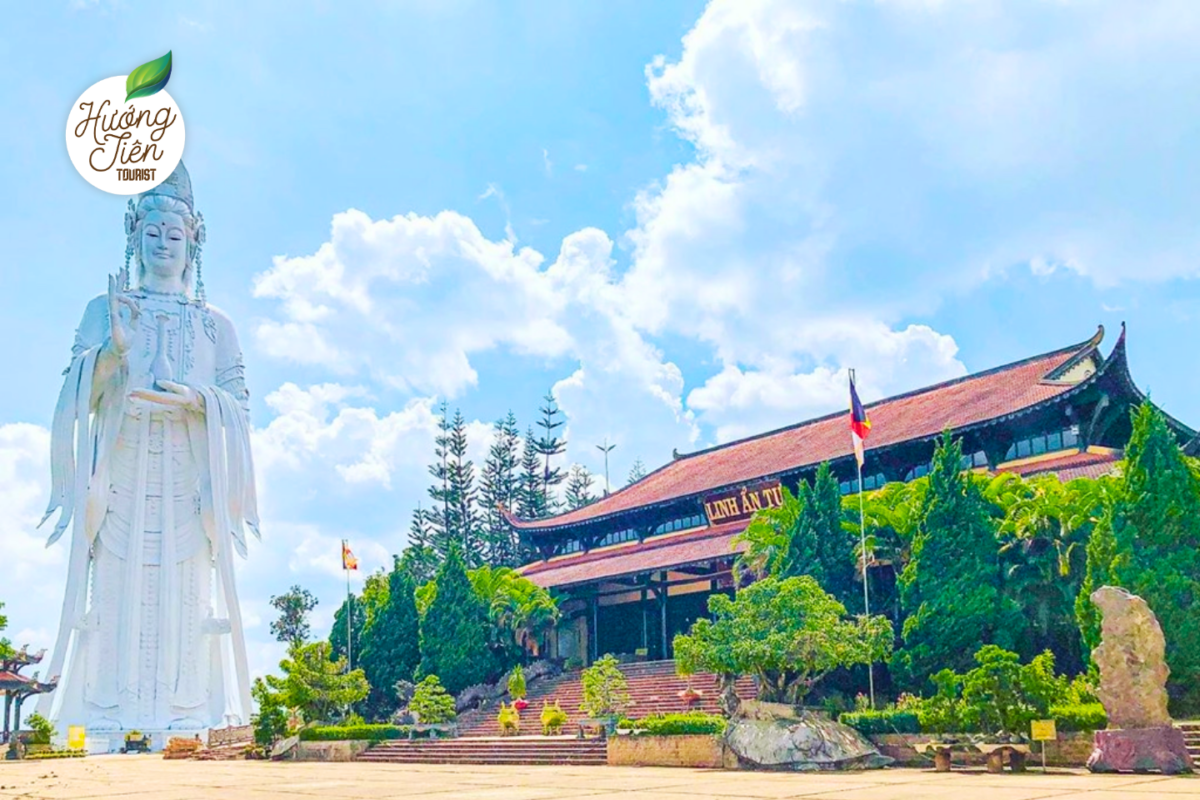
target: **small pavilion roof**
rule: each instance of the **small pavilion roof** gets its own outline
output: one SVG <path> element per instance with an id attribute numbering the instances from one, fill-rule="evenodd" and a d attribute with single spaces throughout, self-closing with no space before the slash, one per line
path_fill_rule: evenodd
<path id="1" fill-rule="evenodd" d="M 935 438 L 948 428 L 959 432 L 1032 410 L 1073 390 L 1095 378 L 1107 363 L 1097 350 L 1104 334 L 1102 325 L 1092 339 L 1012 363 L 865 405 L 872 423 L 867 451 L 910 441 Z M 830 415 L 708 449 L 681 456 L 638 481 L 584 507 L 542 520 L 524 521 L 507 514 L 513 526 L 533 534 L 566 529 L 638 509 L 709 492 L 852 456 L 851 438 L 844 410 Z M 1069 377 L 1072 368 L 1094 354 L 1098 369 L 1089 377 Z M 1124 330 L 1114 354 L 1124 358 Z"/>
<path id="2" fill-rule="evenodd" d="M 1105 448 L 1091 448 L 1085 451 L 1074 451 L 1048 458 L 1021 464 L 1001 467 L 1000 472 L 1010 472 L 1026 477 L 1051 473 L 1055 475 L 1064 483 L 1079 477 L 1097 478 L 1111 473 L 1121 459 L 1121 452 Z"/>
<path id="3" fill-rule="evenodd" d="M 522 574 L 536 584 L 545 588 L 560 587 L 690 565 L 738 554 L 745 546 L 734 547 L 732 539 L 746 528 L 747 520 L 652 539 L 645 542 L 617 546 L 612 549 L 602 549 L 531 564 L 522 569 Z"/>

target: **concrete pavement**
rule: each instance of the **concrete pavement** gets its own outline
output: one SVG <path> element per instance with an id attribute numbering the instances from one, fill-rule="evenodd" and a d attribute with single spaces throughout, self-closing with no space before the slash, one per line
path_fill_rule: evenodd
<path id="1" fill-rule="evenodd" d="M 587 798 L 591 800 L 687 800 L 751 798 L 789 798 L 857 800 L 962 799 L 969 800 L 1182 800 L 1200 797 L 1200 777 L 1167 777 L 1155 775 L 1100 776 L 1078 771 L 1052 770 L 1051 774 L 997 775 L 967 769 L 947 774 L 915 769 L 894 769 L 853 773 L 787 774 L 656 768 L 399 765 L 354 763 L 298 763 L 165 761 L 159 756 L 130 755 L 43 762 L 0 762 L 0 798 L 155 798 L 160 800 L 259 799 L 308 800 L 384 800 L 388 798 L 530 800 L 546 798 Z"/>

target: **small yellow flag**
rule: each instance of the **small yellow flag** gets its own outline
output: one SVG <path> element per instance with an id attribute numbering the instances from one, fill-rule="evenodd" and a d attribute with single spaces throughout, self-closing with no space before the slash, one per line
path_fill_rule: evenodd
<path id="1" fill-rule="evenodd" d="M 1031 722 L 1031 738 L 1035 741 L 1053 741 L 1057 739 L 1056 727 L 1055 720 L 1051 719 L 1049 720 L 1035 720 Z"/>

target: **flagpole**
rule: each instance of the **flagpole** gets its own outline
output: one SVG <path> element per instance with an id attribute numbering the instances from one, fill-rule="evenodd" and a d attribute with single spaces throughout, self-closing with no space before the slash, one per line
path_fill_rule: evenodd
<path id="1" fill-rule="evenodd" d="M 870 617 L 868 576 L 867 565 L 867 553 L 865 531 L 865 517 L 863 491 L 862 462 L 856 457 L 858 481 L 858 489 L 860 512 L 860 545 L 862 561 L 862 570 L 864 601 L 864 615 Z M 873 662 L 869 662 L 868 666 L 869 688 L 871 708 L 875 709 L 875 694 L 873 674 Z M 850 378 L 852 386 L 855 378 L 854 370 L 850 370 Z"/>
<path id="2" fill-rule="evenodd" d="M 346 560 L 347 540 L 342 539 L 343 551 L 343 566 L 346 577 L 346 582 L 347 598 L 346 602 L 347 636 L 347 675 L 352 671 L 352 617 L 353 609 L 351 601 L 349 574 L 349 568 Z"/>

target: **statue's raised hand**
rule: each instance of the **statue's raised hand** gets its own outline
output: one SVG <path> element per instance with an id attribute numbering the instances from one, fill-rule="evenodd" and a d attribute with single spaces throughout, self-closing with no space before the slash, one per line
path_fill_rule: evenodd
<path id="1" fill-rule="evenodd" d="M 108 275 L 108 306 L 110 325 L 112 350 L 120 357 L 125 357 L 132 345 L 132 331 L 136 329 L 140 313 L 140 308 L 134 299 L 125 294 L 124 289 L 128 276 L 128 268 L 124 268 L 115 275 Z M 130 318 L 127 325 L 119 314 L 122 304 L 130 310 Z"/>

